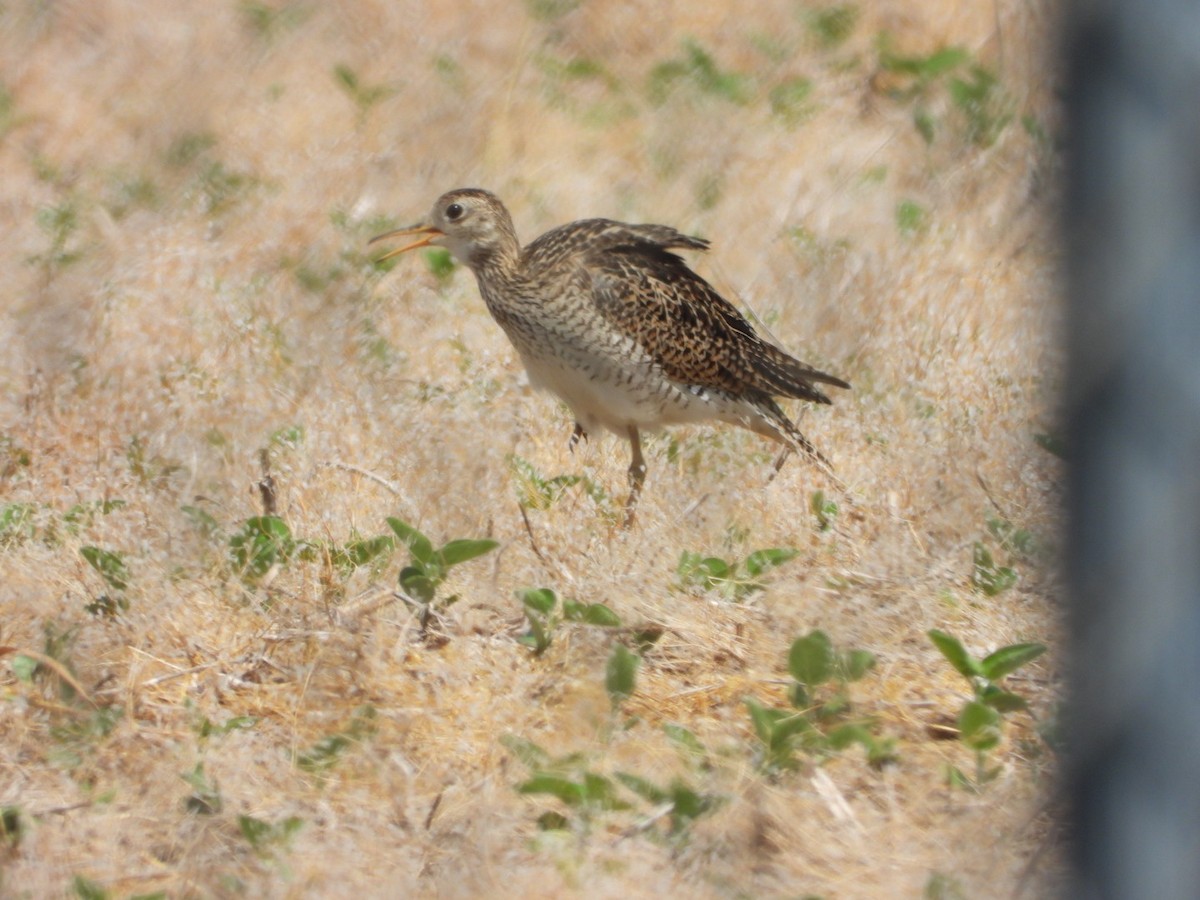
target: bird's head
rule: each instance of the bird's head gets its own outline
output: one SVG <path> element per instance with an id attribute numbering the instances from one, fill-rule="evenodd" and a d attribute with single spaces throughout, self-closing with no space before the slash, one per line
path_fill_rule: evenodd
<path id="1" fill-rule="evenodd" d="M 485 190 L 470 188 L 451 191 L 439 197 L 425 222 L 379 235 L 371 239 L 371 243 L 398 237 L 413 237 L 417 239 L 383 255 L 379 262 L 413 249 L 426 246 L 445 247 L 459 261 L 474 269 L 485 265 L 489 260 L 516 254 L 519 248 L 511 217 L 499 198 Z"/>

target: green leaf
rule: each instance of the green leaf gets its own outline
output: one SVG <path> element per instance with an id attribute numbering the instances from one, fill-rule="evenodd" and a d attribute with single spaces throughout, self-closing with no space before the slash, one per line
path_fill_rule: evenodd
<path id="1" fill-rule="evenodd" d="M 273 830 L 271 824 L 263 820 L 247 815 L 242 814 L 237 817 L 239 829 L 246 840 L 255 850 L 260 850 L 267 841 Z"/>
<path id="2" fill-rule="evenodd" d="M 517 786 L 517 792 L 524 794 L 547 794 L 556 798 L 572 808 L 582 805 L 585 799 L 585 792 L 583 786 L 562 775 L 546 772 L 539 772 Z"/>
<path id="3" fill-rule="evenodd" d="M 584 795 L 587 803 L 590 807 L 613 811 L 628 809 L 630 804 L 618 798 L 615 786 L 609 779 L 591 772 L 585 772 L 583 777 Z"/>
<path id="4" fill-rule="evenodd" d="M 72 880 L 72 889 L 77 897 L 81 900 L 108 900 L 110 895 L 101 885 L 81 875 L 75 875 Z"/>
<path id="5" fill-rule="evenodd" d="M 973 549 L 973 569 L 971 579 L 972 585 L 988 596 L 995 596 L 1013 587 L 1018 579 L 1016 571 L 1010 567 L 996 565 L 990 551 L 982 542 L 975 542 Z"/>
<path id="6" fill-rule="evenodd" d="M 33 677 L 37 670 L 39 665 L 38 661 L 24 654 L 18 654 L 12 657 L 11 667 L 13 674 L 19 680 L 26 683 L 32 682 Z"/>
<path id="7" fill-rule="evenodd" d="M 540 655 L 552 644 L 552 636 L 550 631 L 537 613 L 530 609 L 526 609 L 526 617 L 530 627 L 529 633 L 518 637 L 518 642 L 530 647 L 534 650 L 535 655 Z"/>
<path id="8" fill-rule="evenodd" d="M 289 560 L 297 547 L 287 523 L 276 515 L 247 518 L 240 530 L 231 537 L 229 542 L 231 562 L 245 580 L 252 582 L 262 577 L 277 563 L 281 564 Z"/>
<path id="9" fill-rule="evenodd" d="M 969 679 L 975 676 L 982 676 L 983 672 L 979 664 L 966 650 L 958 639 L 936 629 L 930 629 L 927 634 L 931 641 L 956 670 L 965 677 Z"/>
<path id="10" fill-rule="evenodd" d="M 994 682 L 1040 656 L 1046 651 L 1046 646 L 1039 643 L 1022 643 L 1003 647 L 985 657 L 981 662 L 980 667 L 983 675 Z"/>
<path id="11" fill-rule="evenodd" d="M 444 567 L 455 565 L 483 555 L 493 550 L 500 545 L 498 541 L 487 539 L 457 539 L 449 542 L 437 552 Z"/>
<path id="12" fill-rule="evenodd" d="M 709 590 L 730 580 L 733 568 L 725 560 L 715 557 L 704 558 L 698 553 L 685 551 L 681 556 L 677 569 L 682 584 L 686 586 L 696 586 Z"/>
<path id="13" fill-rule="evenodd" d="M 548 811 L 540 815 L 536 820 L 539 830 L 546 831 L 566 830 L 569 826 L 569 821 L 563 814 L 553 811 Z"/>
<path id="14" fill-rule="evenodd" d="M 784 548 L 773 548 L 754 551 L 747 557 L 743 565 L 746 572 L 751 578 L 755 578 L 768 570 L 779 566 L 796 557 L 799 553 L 798 549 Z"/>
<path id="15" fill-rule="evenodd" d="M 793 643 L 789 653 L 788 662 L 789 672 L 796 681 L 810 688 L 823 683 L 831 677 L 833 665 L 833 652 L 831 643 L 827 635 L 819 630 L 815 630 L 808 635 L 800 638 Z"/>
<path id="16" fill-rule="evenodd" d="M 765 707 L 753 698 L 747 697 L 744 701 L 750 716 L 751 722 L 757 736 L 762 743 L 768 745 L 772 742 L 776 722 L 786 714 L 780 710 Z"/>
<path id="17" fill-rule="evenodd" d="M 205 510 L 194 506 L 185 505 L 179 509 L 193 526 L 206 537 L 210 537 L 220 533 L 221 527 L 214 517 Z"/>
<path id="18" fill-rule="evenodd" d="M 432 578 L 427 574 L 424 566 L 408 566 L 401 570 L 399 577 L 399 583 L 404 592 L 414 599 L 426 604 L 432 603 L 436 595 L 437 586 L 441 583 L 441 578 Z"/>
<path id="19" fill-rule="evenodd" d="M 557 597 L 554 591 L 548 588 L 528 589 L 515 592 L 526 608 L 543 616 L 549 615 L 553 610 L 557 602 Z"/>
<path id="20" fill-rule="evenodd" d="M 605 688 L 615 706 L 631 696 L 635 690 L 636 674 L 640 658 L 631 652 L 622 644 L 616 644 L 606 666 Z"/>
<path id="21" fill-rule="evenodd" d="M 84 558 L 102 577 L 107 584 L 114 590 L 124 590 L 128 587 L 129 572 L 119 553 L 92 546 L 86 546 L 81 548 L 79 552 Z"/>
<path id="22" fill-rule="evenodd" d="M 699 760 L 707 755 L 705 748 L 692 732 L 684 726 L 666 722 L 663 726 L 663 731 L 676 747 L 693 760 Z"/>
<path id="23" fill-rule="evenodd" d="M 842 654 L 840 660 L 840 666 L 843 678 L 847 681 L 857 681 L 876 665 L 876 656 L 868 651 L 857 649 L 853 649 Z"/>
<path id="24" fill-rule="evenodd" d="M 639 776 L 623 772 L 617 772 L 614 777 L 636 794 L 651 803 L 658 804 L 662 803 L 668 799 L 668 792 Z"/>
<path id="25" fill-rule="evenodd" d="M 619 627 L 621 623 L 619 617 L 609 608 L 603 604 L 585 604 L 569 600 L 564 602 L 564 616 L 567 620 L 605 627 Z"/>
<path id="26" fill-rule="evenodd" d="M 427 267 L 437 280 L 444 285 L 449 282 L 457 266 L 450 252 L 443 248 L 434 248 L 425 252 L 424 257 Z"/>
<path id="27" fill-rule="evenodd" d="M 711 811 L 721 804 L 721 798 L 711 795 L 698 793 L 681 781 L 677 779 L 672 782 L 670 795 L 674 808 L 674 817 L 678 826 L 695 819 L 704 814 Z M 678 827 L 673 827 L 672 831 L 678 831 Z"/>
<path id="28" fill-rule="evenodd" d="M 983 692 L 980 699 L 989 706 L 1003 714 L 1029 709 L 1028 704 L 1021 696 L 993 687 Z"/>
<path id="29" fill-rule="evenodd" d="M 532 770 L 543 768 L 550 764 L 550 756 L 536 743 L 512 734 L 505 734 L 500 737 L 500 743 L 522 763 Z"/>
<path id="30" fill-rule="evenodd" d="M 352 92 L 356 91 L 359 86 L 359 81 L 358 77 L 354 71 L 344 64 L 339 64 L 334 67 L 334 74 L 335 78 L 343 87 Z"/>
<path id="31" fill-rule="evenodd" d="M 388 525 L 407 548 L 416 561 L 427 564 L 434 560 L 434 551 L 430 540 L 419 531 L 412 526 L 395 517 L 388 517 L 386 520 Z"/>
<path id="32" fill-rule="evenodd" d="M 998 711 L 979 701 L 971 701 L 964 705 L 958 720 L 961 742 L 972 749 L 980 752 L 992 749 L 1000 743 L 1002 718 Z"/>

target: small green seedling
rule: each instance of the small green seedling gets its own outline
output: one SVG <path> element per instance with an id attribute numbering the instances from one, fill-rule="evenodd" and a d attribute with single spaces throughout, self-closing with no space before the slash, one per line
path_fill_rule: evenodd
<path id="1" fill-rule="evenodd" d="M 796 752 L 800 750 L 819 758 L 826 757 L 854 743 L 863 746 L 871 765 L 878 768 L 894 759 L 894 740 L 876 738 L 874 720 L 853 716 L 847 685 L 864 677 L 875 666 L 875 656 L 864 650 L 837 651 L 823 631 L 816 630 L 792 643 L 788 658 L 789 672 L 794 680 L 789 690 L 790 709 L 766 707 L 753 698 L 746 698 L 745 702 L 756 734 L 760 741 L 759 766 L 769 772 L 797 768 Z"/>
<path id="2" fill-rule="evenodd" d="M 988 752 L 995 748 L 1001 740 L 1004 715 L 1029 708 L 1023 698 L 999 686 L 1000 680 L 1043 654 L 1047 647 L 1038 643 L 1023 643 L 1004 646 L 980 660 L 971 656 L 958 639 L 934 628 L 928 632 L 930 640 L 946 659 L 967 681 L 974 697 L 965 703 L 958 716 L 959 740 L 976 754 L 976 766 L 974 778 L 953 767 L 950 771 L 951 782 L 973 790 L 979 790 L 1000 773 L 1000 766 L 989 768 L 986 764 Z"/>
<path id="3" fill-rule="evenodd" d="M 229 538 L 229 561 L 234 572 L 249 586 L 258 585 L 272 570 L 285 566 L 307 544 L 294 538 L 290 528 L 282 518 L 273 515 L 249 517 L 239 530 Z"/>
<path id="4" fill-rule="evenodd" d="M 521 601 L 530 627 L 529 631 L 517 640 L 530 647 L 536 655 L 541 655 L 552 643 L 555 630 L 563 621 L 605 627 L 620 627 L 620 619 L 611 609 L 603 604 L 586 604 L 570 599 L 563 600 L 560 611 L 558 597 L 551 588 L 517 590 L 516 595 Z"/>
<path id="5" fill-rule="evenodd" d="M 766 585 L 763 576 L 770 570 L 780 566 L 798 555 L 798 550 L 787 548 L 772 548 L 754 551 L 741 562 L 735 560 L 731 562 L 718 557 L 703 557 L 700 553 L 684 551 L 677 566 L 678 585 L 681 589 L 698 588 L 707 591 L 716 591 L 729 600 L 740 601 L 753 593 L 764 589 Z"/>
<path id="6" fill-rule="evenodd" d="M 623 703 L 633 695 L 636 685 L 636 673 L 642 658 L 630 651 L 622 644 L 616 644 L 606 666 L 605 688 L 609 695 L 614 714 Z"/>
<path id="7" fill-rule="evenodd" d="M 364 120 L 372 107 L 394 95 L 398 90 L 394 87 L 386 84 L 368 85 L 363 83 L 356 72 L 347 65 L 339 64 L 333 69 L 333 75 L 336 82 L 347 94 L 354 103 L 358 110 L 360 122 Z"/>
<path id="8" fill-rule="evenodd" d="M 838 504 L 826 496 L 823 491 L 817 490 L 812 493 L 810 507 L 816 519 L 818 530 L 824 532 L 832 528 L 839 510 Z"/>
<path id="9" fill-rule="evenodd" d="M 184 802 L 185 809 L 189 812 L 200 815 L 213 815 L 221 812 L 223 808 L 223 799 L 216 781 L 205 774 L 203 762 L 198 762 L 192 771 L 183 773 L 180 777 L 193 789 Z"/>
<path id="10" fill-rule="evenodd" d="M 634 804 L 620 794 L 622 785 L 637 798 L 653 805 L 653 813 L 629 829 L 635 833 L 647 831 L 657 822 L 667 822 L 666 838 L 677 842 L 686 838 L 687 831 L 696 819 L 718 807 L 724 801 L 720 796 L 697 792 L 680 778 L 673 779 L 668 786 L 662 787 L 641 776 L 619 771 L 608 777 L 591 770 L 587 754 L 573 753 L 554 758 L 534 742 L 512 735 L 504 735 L 500 742 L 529 769 L 530 777 L 515 787 L 520 794 L 552 796 L 566 808 L 567 814 L 551 810 L 541 814 L 537 821 L 543 832 L 570 828 L 574 822 L 584 833 L 590 830 L 593 820 L 601 814 L 626 812 L 634 809 Z"/>
<path id="11" fill-rule="evenodd" d="M 370 706 L 363 706 L 354 712 L 347 726 L 318 740 L 309 749 L 295 753 L 295 762 L 300 769 L 319 776 L 325 774 L 336 765 L 346 750 L 362 742 L 375 732 L 375 709 Z"/>
<path id="12" fill-rule="evenodd" d="M 289 816 L 275 823 L 243 814 L 237 817 L 239 830 L 256 854 L 263 859 L 272 859 L 277 851 L 290 849 L 291 840 L 304 824 L 304 820 L 295 816 Z"/>
<path id="13" fill-rule="evenodd" d="M 401 544 L 409 548 L 410 564 L 401 570 L 399 580 L 402 597 L 420 609 L 422 632 L 426 629 L 431 614 L 436 607 L 445 608 L 457 601 L 458 595 L 437 599 L 438 590 L 454 566 L 486 554 L 499 546 L 497 541 L 489 539 L 457 539 L 435 550 L 430 539 L 412 526 L 395 517 L 388 517 L 387 522 Z"/>
<path id="14" fill-rule="evenodd" d="M 662 62 L 654 67 L 650 75 L 648 89 L 651 101 L 657 105 L 664 103 L 678 86 L 686 85 L 698 94 L 711 96 L 742 105 L 750 100 L 750 78 L 740 73 L 720 69 L 712 55 L 693 39 L 684 40 L 681 56 Z"/>
<path id="15" fill-rule="evenodd" d="M 611 779 L 588 770 L 588 759 L 584 753 L 572 753 L 554 758 L 534 742 L 512 735 L 505 735 L 500 738 L 502 744 L 530 770 L 530 777 L 516 786 L 518 793 L 533 795 L 547 795 L 558 799 L 587 829 L 593 816 L 599 812 L 629 809 L 630 803 L 619 798 L 617 788 Z M 544 830 L 555 830 L 567 827 L 570 821 L 560 813 L 548 812 L 539 817 L 538 824 Z"/>
<path id="16" fill-rule="evenodd" d="M 111 592 L 99 596 L 84 607 L 86 611 L 94 615 L 112 616 L 128 610 L 129 603 L 124 591 L 128 588 L 130 577 L 129 571 L 121 555 L 117 552 L 93 546 L 85 546 L 80 549 L 80 554 L 101 577 L 108 586 Z"/>

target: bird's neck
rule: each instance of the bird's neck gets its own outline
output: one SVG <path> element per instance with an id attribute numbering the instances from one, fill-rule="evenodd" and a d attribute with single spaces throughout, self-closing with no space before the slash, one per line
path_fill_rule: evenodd
<path id="1" fill-rule="evenodd" d="M 518 276 L 520 252 L 519 247 L 514 241 L 511 245 L 506 242 L 485 248 L 476 248 L 471 257 L 469 265 L 481 282 L 508 283 Z"/>

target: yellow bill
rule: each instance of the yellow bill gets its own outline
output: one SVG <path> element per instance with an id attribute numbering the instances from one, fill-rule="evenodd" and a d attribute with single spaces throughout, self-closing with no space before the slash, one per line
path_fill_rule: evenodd
<path id="1" fill-rule="evenodd" d="M 433 226 L 421 224 L 391 231 L 376 236 L 370 239 L 369 244 L 373 244 L 380 241 L 395 238 L 421 235 L 420 239 L 390 251 L 378 258 L 375 262 L 381 262 L 399 255 L 410 250 L 431 245 L 434 240 L 444 235 L 443 231 Z"/>

